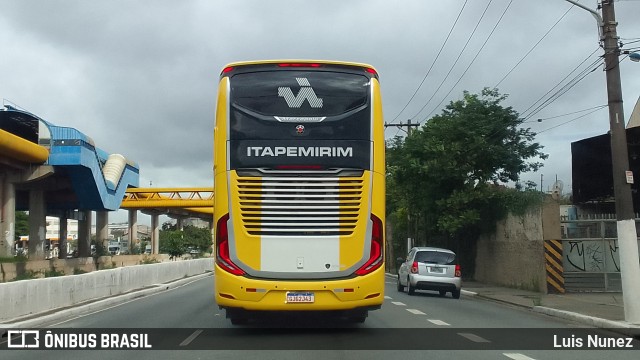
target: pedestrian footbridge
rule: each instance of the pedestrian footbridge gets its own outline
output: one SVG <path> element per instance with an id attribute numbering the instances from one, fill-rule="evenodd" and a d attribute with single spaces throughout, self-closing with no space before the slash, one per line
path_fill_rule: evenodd
<path id="1" fill-rule="evenodd" d="M 200 187 L 202 188 L 129 188 L 126 192 L 121 204 L 122 209 L 149 211 L 171 215 L 194 217 L 201 218 L 207 220 L 212 220 L 214 201 L 214 197 L 213 188 Z"/>
<path id="2" fill-rule="evenodd" d="M 15 211 L 29 211 L 29 233 L 28 250 L 30 258 L 44 258 L 46 246 L 59 247 L 59 257 L 66 257 L 67 219 L 78 219 L 78 251 L 81 256 L 89 256 L 93 212 L 96 213 L 96 239 L 104 242 L 108 237 L 108 212 L 120 209 L 129 209 L 129 232 L 131 245 L 137 240 L 137 210 L 152 215 L 152 241 L 154 253 L 158 252 L 158 215 L 166 214 L 179 220 L 189 217 L 197 217 L 212 222 L 213 206 L 213 188 L 139 188 L 139 166 L 119 153 L 109 153 L 98 147 L 90 137 L 75 128 L 56 125 L 33 114 L 11 105 L 4 104 L 0 110 L 0 257 L 15 253 L 16 236 L 26 234 L 15 234 Z M 49 243 L 45 238 L 46 216 L 54 216 L 60 219 L 60 243 Z"/>

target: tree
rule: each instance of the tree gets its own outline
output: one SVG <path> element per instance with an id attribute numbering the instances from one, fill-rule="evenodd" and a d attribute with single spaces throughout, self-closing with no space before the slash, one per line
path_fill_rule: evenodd
<path id="1" fill-rule="evenodd" d="M 433 117 L 403 141 L 397 138 L 389 143 L 388 172 L 394 189 L 387 189 L 392 197 L 390 210 L 399 213 L 405 210 L 412 223 L 407 232 L 415 232 L 415 237 L 422 241 L 451 243 L 454 238 L 456 246 L 461 246 L 460 240 L 468 241 L 472 233 L 478 234 L 485 226 L 504 216 L 521 192 L 515 189 L 508 189 L 505 185 L 511 182 L 518 182 L 523 172 L 538 170 L 547 156 L 542 151 L 542 146 L 534 141 L 535 135 L 530 129 L 520 127 L 523 121 L 511 107 L 503 107 L 502 102 L 507 98 L 495 89 L 485 89 L 479 94 L 471 94 L 465 91 L 461 100 L 451 102 L 440 114 Z M 523 198 L 530 199 L 528 194 Z"/>
<path id="2" fill-rule="evenodd" d="M 163 230 L 165 231 L 160 231 L 160 238 L 159 249 L 160 253 L 164 253 L 169 254 L 170 258 L 176 258 L 182 256 L 185 252 L 186 248 L 183 237 L 183 232 L 179 231 Z"/>
<path id="3" fill-rule="evenodd" d="M 23 211 L 15 211 L 15 241 L 19 240 L 19 237 L 22 236 L 29 235 L 29 227 L 28 220 L 29 218 L 27 213 Z"/>
<path id="4" fill-rule="evenodd" d="M 197 249 L 201 253 L 208 252 L 212 252 L 212 237 L 211 233 L 209 229 L 201 228 L 193 226 L 186 226 L 184 229 L 184 235 L 185 243 L 187 247 L 191 247 Z"/>
<path id="5" fill-rule="evenodd" d="M 178 230 L 177 228 L 177 224 L 173 224 L 171 221 L 167 221 L 163 223 L 161 229 L 163 231 L 174 231 Z"/>

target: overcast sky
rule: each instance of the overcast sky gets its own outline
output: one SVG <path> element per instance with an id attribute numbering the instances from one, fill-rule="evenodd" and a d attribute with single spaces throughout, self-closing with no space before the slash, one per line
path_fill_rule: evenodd
<path id="1" fill-rule="evenodd" d="M 596 69 L 559 98 L 536 112 L 534 104 L 559 83 L 561 87 L 597 61 L 604 51 L 599 48 L 596 21 L 589 13 L 562 0 L 456 0 L 438 1 L 416 0 L 354 0 L 292 1 L 236 0 L 232 1 L 194 0 L 140 1 L 0 0 L 0 96 L 56 125 L 75 127 L 92 138 L 97 146 L 111 153 L 119 153 L 140 164 L 140 186 L 167 187 L 212 186 L 212 143 L 216 93 L 220 70 L 233 61 L 286 58 L 347 60 L 372 64 L 379 72 L 382 85 L 384 113 L 386 122 L 421 122 L 439 112 L 447 102 L 460 98 L 463 90 L 478 92 L 484 87 L 497 87 L 509 96 L 507 104 L 527 118 L 549 158 L 541 172 L 522 176 L 539 184 L 542 173 L 545 191 L 557 177 L 565 182 L 565 192 L 571 190 L 571 142 L 605 133 L 609 128 L 607 108 L 573 120 L 593 110 L 557 117 L 606 104 L 605 76 L 602 66 L 593 65 L 590 69 Z M 615 2 L 619 33 L 625 48 L 640 48 L 640 0 L 622 0 Z M 640 63 L 621 60 L 625 114 L 627 120 L 640 94 Z M 433 63 L 457 17 L 460 17 L 438 59 Z M 395 128 L 387 128 L 387 138 L 402 133 Z M 595 9 L 596 0 L 583 0 L 584 4 Z M 467 42 L 466 49 L 455 62 Z"/>

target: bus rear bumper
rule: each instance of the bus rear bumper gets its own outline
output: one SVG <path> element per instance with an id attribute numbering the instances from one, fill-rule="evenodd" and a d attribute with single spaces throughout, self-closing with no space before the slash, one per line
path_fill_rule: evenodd
<path id="1" fill-rule="evenodd" d="M 241 309 L 255 311 L 326 311 L 359 310 L 366 311 L 380 308 L 384 300 L 384 268 L 379 268 L 370 274 L 349 279 L 301 281 L 254 279 L 233 275 L 221 269 L 216 265 L 215 272 L 215 300 L 220 308 L 231 309 Z M 312 294 L 312 299 L 306 298 L 301 302 L 287 301 L 287 294 Z"/>

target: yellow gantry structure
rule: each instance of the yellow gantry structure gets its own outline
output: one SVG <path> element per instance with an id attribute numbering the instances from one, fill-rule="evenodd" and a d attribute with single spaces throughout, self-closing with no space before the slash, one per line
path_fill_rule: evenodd
<path id="1" fill-rule="evenodd" d="M 213 188 L 197 187 L 192 188 L 128 188 L 121 204 L 121 209 L 140 210 L 147 210 L 157 212 L 172 214 L 176 214 L 180 213 L 191 216 L 203 218 L 208 218 L 212 217 L 214 204 L 214 195 Z"/>

